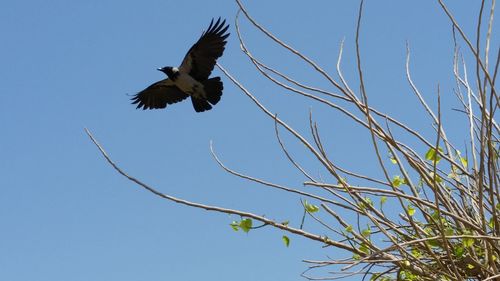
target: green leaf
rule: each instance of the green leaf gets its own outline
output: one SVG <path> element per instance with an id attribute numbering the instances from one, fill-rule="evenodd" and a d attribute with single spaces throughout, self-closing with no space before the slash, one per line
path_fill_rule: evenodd
<path id="1" fill-rule="evenodd" d="M 304 202 L 304 204 L 305 210 L 310 213 L 314 213 L 318 211 L 319 211 L 319 207 L 315 205 L 308 203 L 306 199 Z"/>
<path id="2" fill-rule="evenodd" d="M 434 147 L 430 148 L 429 149 L 425 155 L 426 160 L 428 160 L 436 163 L 437 164 L 442 159 L 440 155 L 439 155 Z M 438 150 L 441 154 L 443 151 L 441 147 L 438 147 Z"/>
<path id="3" fill-rule="evenodd" d="M 445 228 L 445 236 L 450 236 L 454 235 L 454 229 L 450 227 L 446 227 L 448 228 Z"/>
<path id="4" fill-rule="evenodd" d="M 459 245 L 456 245 L 454 248 L 454 254 L 457 258 L 461 258 L 463 256 L 465 252 L 465 248 Z"/>
<path id="5" fill-rule="evenodd" d="M 231 228 L 235 231 L 238 231 L 239 229 L 239 223 L 235 221 L 234 221 L 230 224 Z"/>
<path id="6" fill-rule="evenodd" d="M 248 233 L 252 227 L 252 220 L 249 218 L 248 218 L 240 221 L 239 226 L 244 232 Z"/>
<path id="7" fill-rule="evenodd" d="M 467 268 L 470 269 L 474 269 L 475 267 L 475 266 L 471 264 L 467 264 Z"/>
<path id="8" fill-rule="evenodd" d="M 352 233 L 353 229 L 353 227 L 354 226 L 350 225 L 346 227 L 345 230 L 346 232 L 351 233 Z"/>
<path id="9" fill-rule="evenodd" d="M 413 248 L 411 251 L 412 255 L 416 258 L 418 258 L 422 256 L 422 252 L 417 248 Z"/>
<path id="10" fill-rule="evenodd" d="M 285 235 L 284 236 L 283 234 L 282 239 L 286 247 L 289 247 L 290 241 L 289 237 Z"/>
<path id="11" fill-rule="evenodd" d="M 433 219 L 437 221 L 439 221 L 440 217 L 440 214 L 436 211 L 434 211 L 431 215 L 432 219 Z"/>
<path id="12" fill-rule="evenodd" d="M 435 159 L 436 152 L 434 148 L 432 147 L 430 148 L 429 148 L 425 155 L 426 160 L 433 160 L 434 157 Z"/>
<path id="13" fill-rule="evenodd" d="M 463 157 L 460 157 L 460 160 L 464 168 L 467 168 L 468 163 L 467 158 Z"/>
<path id="14" fill-rule="evenodd" d="M 492 216 L 489 221 L 488 225 L 492 230 L 494 227 L 494 219 Z"/>
<path id="15" fill-rule="evenodd" d="M 439 247 L 440 245 L 440 244 L 437 239 L 433 239 L 428 241 L 428 245 L 430 245 L 432 247 Z"/>
<path id="16" fill-rule="evenodd" d="M 434 174 L 434 172 L 430 172 L 430 176 L 433 181 L 435 179 L 437 183 L 442 183 L 443 181 L 443 180 L 438 174 Z"/>
<path id="17" fill-rule="evenodd" d="M 359 249 L 359 251 L 360 251 L 366 254 L 369 254 L 370 251 L 368 247 L 365 243 L 362 243 Z"/>
<path id="18" fill-rule="evenodd" d="M 500 211 L 500 203 L 497 203 L 495 208 Z"/>
<path id="19" fill-rule="evenodd" d="M 371 206 L 373 206 L 373 200 L 372 202 L 371 198 L 367 197 L 364 197 L 364 201 Z"/>
<path id="20" fill-rule="evenodd" d="M 362 230 L 361 235 L 362 233 L 362 236 L 366 238 L 370 236 L 371 234 L 371 229 L 369 227 L 366 229 Z"/>
<path id="21" fill-rule="evenodd" d="M 431 227 L 425 227 L 424 229 L 424 233 L 428 235 L 428 236 L 432 236 L 433 230 Z"/>
<path id="22" fill-rule="evenodd" d="M 397 164 L 397 160 L 396 159 L 392 153 L 388 153 L 390 154 L 388 156 L 391 162 L 391 163 L 396 164 Z"/>
<path id="23" fill-rule="evenodd" d="M 386 196 L 382 196 L 380 199 L 380 204 L 382 205 L 386 203 L 387 199 L 387 197 Z"/>
<path id="24" fill-rule="evenodd" d="M 415 214 L 416 210 L 412 205 L 408 205 L 408 214 L 409 216 L 413 216 Z"/>
<path id="25" fill-rule="evenodd" d="M 474 243 L 474 239 L 470 238 L 463 238 L 462 243 L 463 246 L 466 247 L 471 247 Z"/>
<path id="26" fill-rule="evenodd" d="M 358 254 L 355 254 L 352 256 L 353 260 L 360 260 L 361 258 L 362 257 Z"/>
<path id="27" fill-rule="evenodd" d="M 393 177 L 392 183 L 394 187 L 398 187 L 405 183 L 405 180 L 403 179 L 398 175 Z"/>
<path id="28" fill-rule="evenodd" d="M 358 204 L 359 208 L 364 211 L 365 210 L 366 210 L 368 206 L 372 206 L 373 208 L 373 204 L 374 206 L 372 199 L 368 197 L 364 197 Z"/>

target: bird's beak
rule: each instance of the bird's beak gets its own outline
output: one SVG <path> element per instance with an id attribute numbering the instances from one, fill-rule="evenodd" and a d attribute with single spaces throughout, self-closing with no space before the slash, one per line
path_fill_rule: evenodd
<path id="1" fill-rule="evenodd" d="M 162 68 L 157 68 L 158 71 L 162 71 Z"/>

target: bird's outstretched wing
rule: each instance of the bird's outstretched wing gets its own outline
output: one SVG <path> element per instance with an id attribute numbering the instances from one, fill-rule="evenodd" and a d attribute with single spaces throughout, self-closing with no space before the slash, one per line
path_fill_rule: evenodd
<path id="1" fill-rule="evenodd" d="M 225 20 L 221 21 L 221 17 L 215 23 L 213 18 L 207 30 L 203 33 L 199 39 L 190 49 L 183 60 L 179 69 L 181 72 L 188 73 L 190 76 L 199 81 L 207 80 L 216 63 L 216 59 L 222 56 L 226 42 L 225 40 L 230 34 L 226 32 L 229 26 L 225 24 Z"/>
<path id="2" fill-rule="evenodd" d="M 137 109 L 142 108 L 143 110 L 148 109 L 156 109 L 165 108 L 167 104 L 171 104 L 176 103 L 183 100 L 189 96 L 189 95 L 184 92 L 174 85 L 173 85 L 169 79 L 164 79 L 153 84 L 148 87 L 142 91 L 132 97 L 132 104 L 137 104 Z"/>

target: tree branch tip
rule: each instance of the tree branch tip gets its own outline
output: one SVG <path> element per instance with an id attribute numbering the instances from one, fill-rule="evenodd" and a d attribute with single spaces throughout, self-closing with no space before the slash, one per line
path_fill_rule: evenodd
<path id="1" fill-rule="evenodd" d="M 342 51 L 346 38 L 345 34 L 340 41 L 340 48 Z"/>
<path id="2" fill-rule="evenodd" d="M 209 143 L 209 148 L 211 152 L 212 155 L 216 158 L 217 158 L 215 155 L 215 151 L 213 142 L 211 139 Z"/>

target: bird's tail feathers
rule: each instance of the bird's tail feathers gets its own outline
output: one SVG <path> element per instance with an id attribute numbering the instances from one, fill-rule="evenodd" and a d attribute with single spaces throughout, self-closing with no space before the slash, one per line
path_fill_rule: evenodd
<path id="1" fill-rule="evenodd" d="M 204 88 L 204 90 L 206 94 L 208 102 L 209 102 L 213 105 L 217 104 L 220 100 L 222 95 L 223 85 L 222 81 L 221 81 L 220 77 L 213 77 L 203 82 Z"/>
<path id="2" fill-rule="evenodd" d="M 205 101 L 205 99 L 192 96 L 191 95 L 191 100 L 194 108 L 196 112 L 203 112 L 207 110 L 210 110 L 212 107 L 206 99 Z"/>

